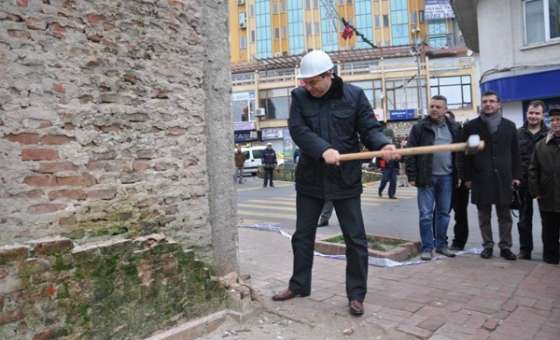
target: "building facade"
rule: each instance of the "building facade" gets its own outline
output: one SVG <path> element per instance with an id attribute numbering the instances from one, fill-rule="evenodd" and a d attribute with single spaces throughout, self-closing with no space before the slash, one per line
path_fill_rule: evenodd
<path id="1" fill-rule="evenodd" d="M 435 94 L 442 94 L 449 98 L 451 108 L 461 117 L 472 115 L 478 94 L 478 81 L 477 60 L 468 54 L 448 0 L 229 0 L 229 20 L 233 91 L 232 108 L 236 143 L 260 143 L 271 142 L 276 150 L 288 160 L 294 146 L 287 129 L 290 101 L 290 91 L 299 85 L 295 76 L 301 56 L 310 50 L 321 49 L 329 53 L 336 65 L 336 73 L 346 81 L 363 88 L 370 101 L 378 119 L 386 121 L 397 130 L 399 136 L 406 135 L 412 123 L 427 112 L 427 98 Z M 365 39 L 354 34 L 345 38 L 343 19 L 354 27 Z"/>
<path id="2" fill-rule="evenodd" d="M 504 115 L 519 125 L 523 124 L 528 103 L 533 100 L 542 100 L 548 105 L 560 105 L 560 32 L 560 0 L 528 0 L 512 1 L 490 0 L 455 0 L 451 3 L 458 14 L 458 22 L 464 33 L 466 44 L 473 50 L 480 53 L 481 82 L 480 83 L 481 91 L 493 90 L 499 93 L 502 98 Z"/>

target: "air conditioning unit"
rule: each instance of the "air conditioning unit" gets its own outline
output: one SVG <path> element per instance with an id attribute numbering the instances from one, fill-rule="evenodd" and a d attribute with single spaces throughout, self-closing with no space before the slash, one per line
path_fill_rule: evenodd
<path id="1" fill-rule="evenodd" d="M 282 52 L 275 52 L 273 55 L 273 57 L 281 57 L 283 55 Z"/>
<path id="2" fill-rule="evenodd" d="M 239 0 L 237 1 L 238 5 L 244 5 L 245 4 L 245 0 Z"/>
<path id="3" fill-rule="evenodd" d="M 255 116 L 260 117 L 264 117 L 266 113 L 264 108 L 257 108 L 255 112 Z"/>

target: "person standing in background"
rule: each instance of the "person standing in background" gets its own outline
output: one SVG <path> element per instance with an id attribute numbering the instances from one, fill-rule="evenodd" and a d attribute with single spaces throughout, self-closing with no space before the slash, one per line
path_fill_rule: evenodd
<path id="1" fill-rule="evenodd" d="M 270 187 L 274 187 L 273 180 L 274 170 L 277 165 L 277 160 L 275 151 L 272 147 L 272 143 L 267 143 L 267 146 L 263 153 L 262 161 L 264 172 L 263 176 L 264 178 L 263 187 L 267 187 L 267 183 Z"/>
<path id="2" fill-rule="evenodd" d="M 243 175 L 244 163 L 246 159 L 246 158 L 239 144 L 236 144 L 235 158 L 236 174 L 236 178 L 239 184 L 242 184 L 243 180 Z"/>

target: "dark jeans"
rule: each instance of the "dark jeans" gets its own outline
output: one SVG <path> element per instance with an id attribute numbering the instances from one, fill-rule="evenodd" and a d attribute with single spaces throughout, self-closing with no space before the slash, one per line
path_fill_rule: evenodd
<path id="1" fill-rule="evenodd" d="M 273 184 L 273 176 L 274 168 L 264 168 L 264 181 L 263 186 L 266 187 L 268 182 L 271 187 L 275 186 Z"/>
<path id="2" fill-rule="evenodd" d="M 355 300 L 364 301 L 367 289 L 368 257 L 367 243 L 360 203 L 360 196 L 353 198 L 332 201 L 340 223 L 346 246 L 346 291 L 349 300 Z M 294 292 L 305 296 L 310 294 L 315 237 L 317 228 L 317 221 L 324 205 L 324 200 L 304 195 L 298 193 L 296 197 L 297 218 L 296 225 L 296 230 L 292 237 L 292 247 L 294 256 L 293 265 L 293 274 L 290 280 L 289 289 Z"/>
<path id="3" fill-rule="evenodd" d="M 532 223 L 533 215 L 533 200 L 526 186 L 522 186 L 519 190 L 521 196 L 522 202 L 521 207 L 519 211 L 519 218 L 518 227 L 520 242 L 520 250 L 530 253 L 533 249 Z"/>
<path id="4" fill-rule="evenodd" d="M 496 206 L 499 228 L 499 236 L 500 240 L 498 244 L 500 249 L 510 249 L 512 245 L 512 236 L 511 232 L 512 226 L 512 217 L 509 205 L 499 206 Z M 479 224 L 484 248 L 493 248 L 494 244 L 491 223 L 491 212 L 492 205 L 477 205 Z"/>
<path id="5" fill-rule="evenodd" d="M 398 169 L 394 167 L 387 167 L 383 169 L 383 171 L 382 178 L 379 187 L 379 193 L 382 193 L 386 186 L 387 182 L 389 182 L 389 186 L 388 193 L 389 197 L 394 197 L 396 193 L 396 189 Z"/>
<path id="6" fill-rule="evenodd" d="M 464 248 L 468 239 L 469 228 L 468 227 L 468 215 L 467 211 L 469 202 L 469 189 L 462 184 L 459 188 L 454 188 L 454 194 L 452 208 L 453 206 L 455 224 L 453 228 L 454 232 L 454 238 L 452 242 L 452 246 L 460 248 Z"/>
<path id="7" fill-rule="evenodd" d="M 558 264 L 560 260 L 559 246 L 560 232 L 560 212 L 547 212 L 541 210 L 540 212 L 543 226 L 542 230 L 543 250 L 543 260 L 548 263 Z"/>

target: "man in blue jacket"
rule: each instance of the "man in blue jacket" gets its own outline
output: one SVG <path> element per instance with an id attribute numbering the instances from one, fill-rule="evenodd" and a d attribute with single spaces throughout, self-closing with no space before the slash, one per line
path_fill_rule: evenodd
<path id="1" fill-rule="evenodd" d="M 292 247 L 294 255 L 293 273 L 287 289 L 273 296 L 273 300 L 278 301 L 288 300 L 297 296 L 308 296 L 311 292 L 311 279 L 314 245 L 317 223 L 323 204 L 332 199 L 341 227 L 346 245 L 347 266 L 346 271 L 346 291 L 349 302 L 349 310 L 352 315 L 362 315 L 364 311 L 363 304 L 367 289 L 368 249 L 360 202 L 360 196 L 362 192 L 361 173 L 361 161 L 339 162 L 340 154 L 359 152 L 361 143 L 371 150 L 380 149 L 384 150 L 386 159 L 397 159 L 396 148 L 383 134 L 381 125 L 375 119 L 372 108 L 364 92 L 359 88 L 345 83 L 332 72 L 333 64 L 330 58 L 325 52 L 315 50 L 305 55 L 301 61 L 299 77 L 302 81 L 302 86 L 292 91 L 289 124 L 291 137 L 301 150 L 301 155 L 296 171 L 296 205 L 297 213 L 296 230 L 292 237 Z"/>

